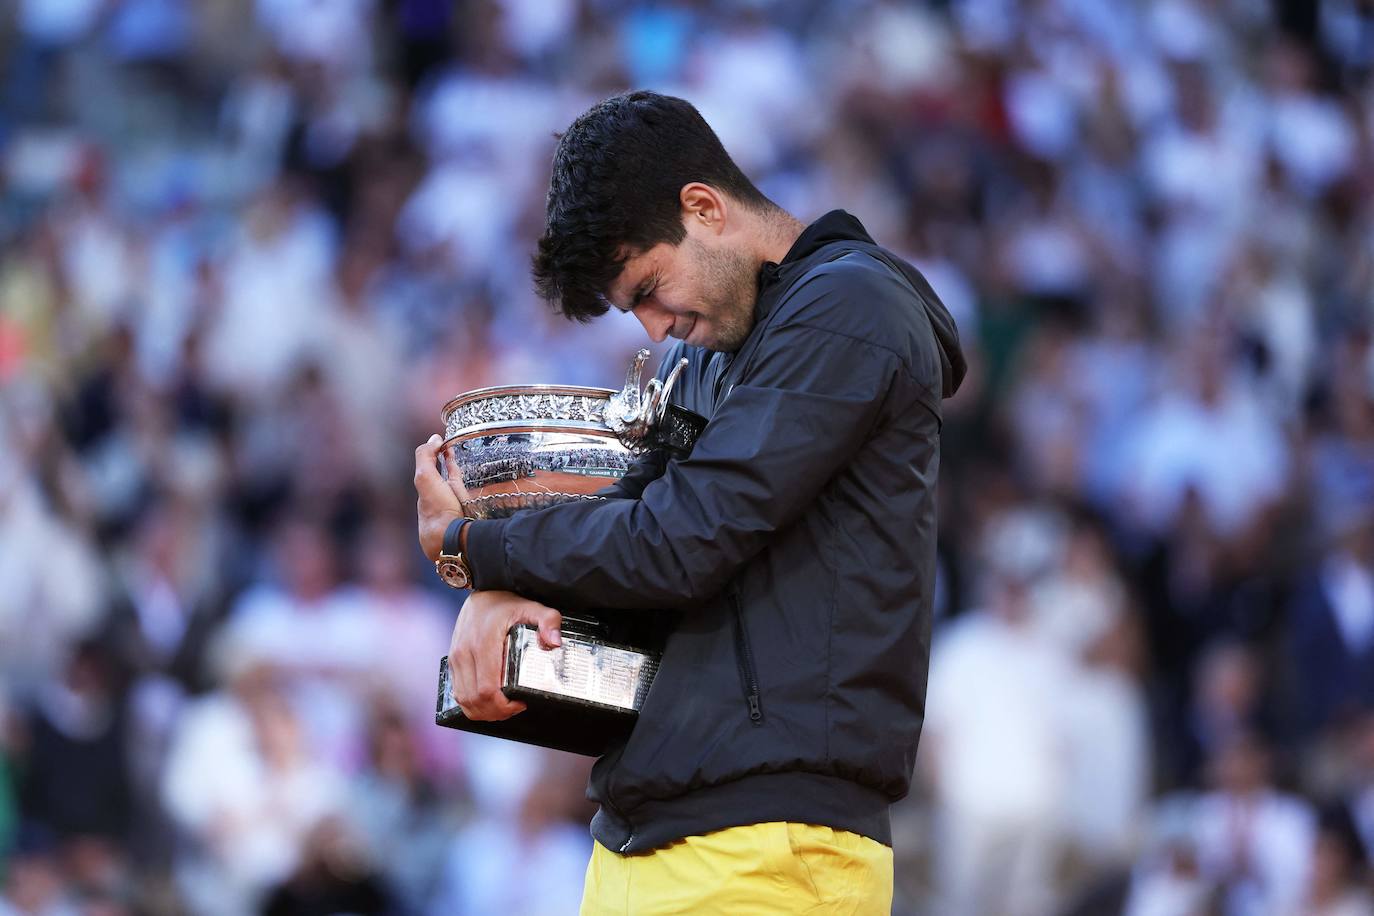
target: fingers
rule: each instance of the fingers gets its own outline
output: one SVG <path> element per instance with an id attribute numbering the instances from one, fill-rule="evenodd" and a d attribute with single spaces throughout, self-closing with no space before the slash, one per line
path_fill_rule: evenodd
<path id="1" fill-rule="evenodd" d="M 502 690 L 506 632 L 508 628 L 508 597 L 502 594 L 474 592 L 468 599 L 455 624 L 450 653 L 454 697 L 466 717 L 474 721 L 499 721 L 525 710 L 525 704 L 507 699 Z"/>
<path id="2" fill-rule="evenodd" d="M 419 445 L 415 451 L 416 466 L 415 471 L 417 480 L 423 475 L 432 474 L 437 477 L 436 457 L 442 442 L 440 435 L 435 433 L 427 440 Z"/>
<path id="3" fill-rule="evenodd" d="M 453 690 L 454 698 L 465 716 L 472 721 L 498 721 L 503 720 L 525 709 L 525 704 L 507 699 L 501 688 L 499 664 L 494 674 L 483 670 L 479 655 L 469 652 L 464 652 L 457 657 L 450 656 L 450 665 L 453 672 Z"/>
<path id="4" fill-rule="evenodd" d="M 470 703 L 475 695 L 473 687 L 475 681 L 473 670 L 471 653 L 465 643 L 464 622 L 461 613 L 455 624 L 449 650 L 449 660 L 451 692 L 455 701 L 463 708 L 465 703 Z"/>
<path id="5" fill-rule="evenodd" d="M 525 703 L 508 699 L 502 694 L 498 694 L 499 700 L 491 704 L 485 704 L 468 707 L 460 705 L 466 717 L 473 721 L 504 721 L 524 711 L 527 707 Z"/>
<path id="6" fill-rule="evenodd" d="M 442 444 L 440 436 L 436 434 L 415 449 L 415 469 L 414 480 L 416 489 L 422 501 L 433 501 L 435 506 L 442 506 L 451 502 L 457 503 L 452 492 L 440 474 L 436 465 L 438 451 Z"/>
<path id="7" fill-rule="evenodd" d="M 533 601 L 528 601 L 518 618 L 519 622 L 537 625 L 540 643 L 545 649 L 549 649 L 561 646 L 561 612 Z"/>
<path id="8" fill-rule="evenodd" d="M 440 474 L 436 465 L 438 451 L 442 446 L 441 437 L 436 434 L 415 449 L 416 460 L 414 482 L 417 493 L 417 525 L 420 544 L 427 557 L 433 560 L 438 557 L 442 544 L 443 534 L 450 521 L 462 515 L 462 505 L 459 498 Z"/>
<path id="9" fill-rule="evenodd" d="M 525 704 L 506 697 L 502 689 L 502 666 L 505 652 L 496 653 L 488 652 L 466 652 L 463 661 L 467 671 L 465 675 L 467 686 L 459 704 L 465 716 L 474 721 L 500 721 L 508 718 L 526 709 Z"/>
<path id="10" fill-rule="evenodd" d="M 471 713 L 465 712 L 469 717 L 479 721 L 497 721 L 506 719 L 524 709 L 524 704 L 507 698 L 502 690 L 502 679 L 505 655 L 503 637 L 499 644 L 501 651 L 485 651 L 475 654 L 473 659 L 475 671 L 475 697 Z"/>
<path id="11" fill-rule="evenodd" d="M 561 615 L 557 610 L 508 592 L 477 592 L 470 594 L 455 624 L 450 653 L 454 697 L 467 717 L 475 721 L 499 721 L 523 711 L 526 704 L 508 699 L 502 690 L 507 634 L 511 626 L 522 623 L 534 625 L 538 630 L 541 646 L 547 651 L 561 645 Z"/>
<path id="12" fill-rule="evenodd" d="M 471 669 L 462 656 L 451 650 L 448 661 L 450 673 L 450 691 L 453 698 L 466 715 L 465 701 L 470 703 L 473 696 L 471 684 Z"/>
<path id="13" fill-rule="evenodd" d="M 442 450 L 442 454 L 447 476 L 447 483 L 457 496 L 461 502 L 466 502 L 469 497 L 464 483 L 462 474 L 457 464 L 455 456 L 456 446 Z"/>

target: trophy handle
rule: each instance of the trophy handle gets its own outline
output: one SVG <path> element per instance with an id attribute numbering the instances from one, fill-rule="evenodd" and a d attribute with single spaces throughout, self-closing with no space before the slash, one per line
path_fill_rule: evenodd
<path id="1" fill-rule="evenodd" d="M 624 387 L 609 398 L 604 415 L 604 421 L 626 447 L 637 453 L 642 449 L 644 440 L 650 431 L 666 414 L 672 389 L 689 360 L 682 357 L 665 380 L 651 379 L 641 393 L 640 384 L 643 367 L 650 354 L 649 349 L 639 349 L 627 374 Z"/>
<path id="2" fill-rule="evenodd" d="M 636 354 L 627 373 L 624 385 L 620 391 L 610 397 L 606 415 L 607 422 L 615 431 L 620 432 L 615 426 L 628 427 L 635 423 L 639 417 L 641 400 L 641 380 L 643 368 L 651 352 L 645 348 L 641 348 Z"/>
<path id="3" fill-rule="evenodd" d="M 671 393 L 680 375 L 690 362 L 687 358 L 683 356 L 672 370 L 662 385 L 660 400 L 655 417 L 655 422 L 661 422 L 666 413 Z"/>

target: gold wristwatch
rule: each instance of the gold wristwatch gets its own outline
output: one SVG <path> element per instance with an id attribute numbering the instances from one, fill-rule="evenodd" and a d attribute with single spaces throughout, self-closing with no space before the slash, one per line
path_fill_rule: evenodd
<path id="1" fill-rule="evenodd" d="M 471 589 L 471 573 L 461 548 L 461 534 L 464 526 L 473 519 L 460 517 L 451 522 L 445 532 L 440 554 L 435 563 L 436 572 L 445 583 L 455 589 Z"/>

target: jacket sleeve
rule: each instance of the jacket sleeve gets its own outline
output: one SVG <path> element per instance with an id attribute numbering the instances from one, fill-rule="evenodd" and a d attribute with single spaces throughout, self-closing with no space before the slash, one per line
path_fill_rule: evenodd
<path id="1" fill-rule="evenodd" d="M 498 520 L 474 522 L 468 532 L 468 550 L 476 588 L 510 590 L 551 603 L 586 607 L 687 609 L 720 590 L 778 531 L 797 518 L 833 476 L 849 462 L 871 433 L 902 365 L 894 351 L 842 334 L 800 322 L 769 329 L 743 376 L 720 405 L 687 460 L 669 463 L 662 476 L 646 484 L 639 498 L 570 503 Z"/>
<path id="2" fill-rule="evenodd" d="M 613 499 L 637 499 L 641 497 L 644 489 L 648 484 L 662 476 L 667 467 L 670 458 L 664 450 L 656 449 L 637 458 L 622 478 L 598 491 L 597 495 Z"/>

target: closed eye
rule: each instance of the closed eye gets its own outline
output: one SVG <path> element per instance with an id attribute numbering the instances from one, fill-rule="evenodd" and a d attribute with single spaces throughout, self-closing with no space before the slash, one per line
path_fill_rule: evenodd
<path id="1" fill-rule="evenodd" d="M 631 311 L 641 303 L 643 299 L 653 292 L 657 284 L 647 284 L 636 291 L 631 301 L 629 308 Z"/>
<path id="2" fill-rule="evenodd" d="M 656 287 L 656 277 L 644 281 L 641 285 L 631 296 L 629 303 L 623 307 L 612 301 L 609 297 L 604 295 L 599 296 L 602 302 L 623 313 L 631 313 Z"/>

